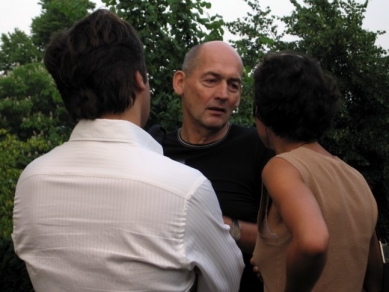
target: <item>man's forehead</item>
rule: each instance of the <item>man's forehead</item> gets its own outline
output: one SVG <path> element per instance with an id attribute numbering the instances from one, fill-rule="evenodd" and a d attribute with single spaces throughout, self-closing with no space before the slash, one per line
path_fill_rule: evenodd
<path id="1" fill-rule="evenodd" d="M 242 75 L 238 70 L 234 71 L 230 71 L 228 72 L 220 70 L 206 70 L 208 71 L 201 72 L 201 77 L 214 76 L 212 77 L 224 78 L 229 79 L 238 80 L 240 81 L 242 77 Z"/>
<path id="2" fill-rule="evenodd" d="M 243 65 L 239 56 L 235 52 L 231 51 L 218 52 L 214 50 L 204 50 L 199 56 L 197 63 L 197 67 L 202 71 L 210 71 L 222 73 L 224 71 L 236 71 L 240 76 L 243 72 Z"/>

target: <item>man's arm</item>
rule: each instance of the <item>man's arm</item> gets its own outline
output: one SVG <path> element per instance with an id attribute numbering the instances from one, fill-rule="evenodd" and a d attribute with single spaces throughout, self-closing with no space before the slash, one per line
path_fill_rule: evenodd
<path id="1" fill-rule="evenodd" d="M 325 264 L 328 245 L 329 236 L 326 224 L 322 216 L 321 210 L 315 198 L 308 187 L 304 183 L 300 173 L 290 164 L 284 160 L 279 158 L 270 160 L 264 169 L 263 174 L 263 181 L 273 200 L 273 204 L 269 213 L 274 212 L 278 212 L 280 219 L 286 225 L 292 236 L 291 244 L 288 249 L 286 261 L 286 286 L 284 291 L 298 291 L 300 292 L 311 291 L 320 276 Z M 269 219 L 268 223 L 274 233 L 279 222 L 269 215 Z"/>
<path id="2" fill-rule="evenodd" d="M 381 253 L 379 244 L 375 231 L 370 242 L 370 248 L 367 267 L 363 286 L 366 292 L 376 292 L 381 291 L 381 288 L 383 280 L 383 261 Z"/>
<path id="3" fill-rule="evenodd" d="M 221 210 L 215 194 L 209 181 L 205 180 L 197 187 L 188 204 L 187 220 L 186 224 L 185 245 L 186 254 L 189 261 L 198 267 L 200 271 L 198 285 L 198 291 L 212 291 L 235 292 L 239 290 L 240 280 L 244 265 L 241 252 L 232 237 L 230 236 L 228 227 L 223 223 Z"/>

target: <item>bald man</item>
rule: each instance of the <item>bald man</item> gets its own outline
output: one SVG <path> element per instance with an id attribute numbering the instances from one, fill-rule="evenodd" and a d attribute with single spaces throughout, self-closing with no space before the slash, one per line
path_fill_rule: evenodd
<path id="1" fill-rule="evenodd" d="M 171 133 L 165 134 L 163 129 L 154 127 L 149 131 L 162 145 L 166 156 L 199 170 L 210 180 L 215 191 L 224 217 L 224 223 L 230 226 L 230 232 L 242 252 L 246 266 L 241 280 L 240 291 L 262 291 L 262 284 L 253 272 L 249 262 L 255 245 L 257 228 L 256 223 L 261 191 L 261 171 L 273 153 L 266 149 L 260 140 L 255 128 L 247 128 L 229 123 L 232 112 L 239 106 L 242 88 L 243 63 L 238 53 L 227 43 L 220 41 L 213 41 L 197 45 L 187 53 L 181 70 L 176 71 L 173 77 L 173 84 L 174 90 L 181 98 L 182 102 L 183 120 L 181 128 Z"/>

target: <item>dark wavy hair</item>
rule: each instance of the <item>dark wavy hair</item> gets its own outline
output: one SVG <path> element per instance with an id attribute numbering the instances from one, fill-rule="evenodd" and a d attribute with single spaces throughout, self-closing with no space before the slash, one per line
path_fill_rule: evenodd
<path id="1" fill-rule="evenodd" d="M 276 53 L 270 53 L 266 55 L 261 63 L 256 68 L 254 74 L 254 115 L 258 118 L 278 136 L 284 138 L 294 141 L 314 142 L 323 136 L 332 126 L 333 119 L 340 107 L 341 101 L 341 95 L 334 79 L 323 71 L 317 61 L 306 56 L 301 55 L 294 52 L 287 51 Z"/>
<path id="2" fill-rule="evenodd" d="M 60 93 L 66 108 L 74 122 L 82 119 L 95 119 L 106 113 L 122 113 L 135 102 L 136 94 L 135 74 L 138 70 L 146 83 L 147 77 L 143 46 L 134 28 L 129 24 L 110 11 L 101 9 L 85 17 L 76 23 L 69 29 L 59 33 L 51 40 L 45 52 L 44 63 L 47 69 L 52 76 Z"/>

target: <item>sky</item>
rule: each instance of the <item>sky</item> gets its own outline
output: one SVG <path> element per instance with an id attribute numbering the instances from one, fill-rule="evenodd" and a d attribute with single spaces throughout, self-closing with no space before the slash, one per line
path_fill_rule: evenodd
<path id="1" fill-rule="evenodd" d="M 15 27 L 29 34 L 30 30 L 31 19 L 39 15 L 42 6 L 38 5 L 39 0 L 1 0 L 0 17 L 0 34 L 14 31 Z M 378 37 L 376 44 L 389 51 L 389 20 L 387 17 L 389 10 L 388 8 L 389 0 L 370 0 L 365 15 L 365 19 L 363 23 L 363 28 L 369 31 L 385 30 L 387 33 Z M 249 8 L 243 0 L 206 0 L 212 4 L 210 12 L 212 15 L 217 14 L 222 15 L 225 21 L 232 21 L 239 17 L 244 17 Z M 294 7 L 289 0 L 258 0 L 263 9 L 269 6 L 273 15 L 282 16 L 290 14 Z M 97 4 L 95 8 L 104 7 L 100 0 L 90 0 Z M 225 35 L 225 40 L 230 39 L 229 35 Z M 280 31 L 284 28 L 280 24 Z M 362 4 L 362 0 L 356 0 Z"/>

